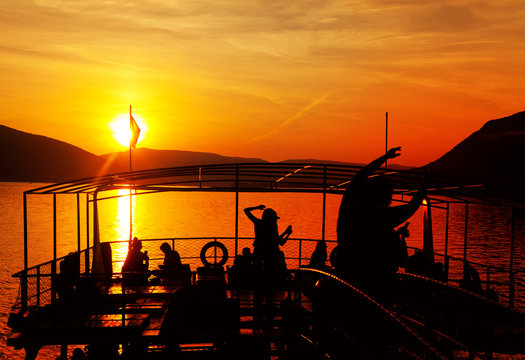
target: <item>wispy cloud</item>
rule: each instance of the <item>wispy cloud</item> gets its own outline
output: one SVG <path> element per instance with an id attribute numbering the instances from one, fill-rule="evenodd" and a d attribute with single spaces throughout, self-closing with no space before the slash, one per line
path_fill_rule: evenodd
<path id="1" fill-rule="evenodd" d="M 282 122 L 277 126 L 268 132 L 264 134 L 258 136 L 246 141 L 245 143 L 254 143 L 259 142 L 283 131 L 289 126 L 293 123 L 301 118 L 307 113 L 317 106 L 322 103 L 330 96 L 332 92 L 328 92 L 310 102 L 310 103 L 298 111 L 293 115 Z"/>

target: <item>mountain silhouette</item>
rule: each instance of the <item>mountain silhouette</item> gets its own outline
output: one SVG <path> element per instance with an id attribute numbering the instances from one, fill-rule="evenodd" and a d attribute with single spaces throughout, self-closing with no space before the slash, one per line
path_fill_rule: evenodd
<path id="1" fill-rule="evenodd" d="M 518 190 L 525 190 L 525 168 L 522 164 L 521 156 L 525 155 L 525 112 L 520 112 L 513 115 L 499 119 L 489 121 L 479 130 L 472 134 L 444 155 L 435 161 L 428 164 L 423 168 L 431 169 L 433 173 L 437 174 L 475 180 L 489 186 L 507 187 Z"/>
<path id="2" fill-rule="evenodd" d="M 0 181 L 58 182 L 110 173 L 129 171 L 129 152 L 125 151 L 97 156 L 73 145 L 54 139 L 24 132 L 0 125 L 0 151 L 2 151 Z M 434 174 L 469 179 L 485 184 L 509 187 L 521 191 L 525 190 L 525 169 L 519 162 L 519 156 L 525 153 L 525 111 L 510 116 L 487 122 L 481 129 L 475 132 L 437 160 L 426 165 L 422 168 L 431 169 Z M 267 161 L 257 158 L 231 157 L 205 152 L 170 150 L 156 150 L 145 148 L 140 148 L 133 151 L 133 169 L 137 170 L 178 166 L 229 163 L 261 163 Z M 301 162 L 359 165 L 334 161 L 324 161 L 313 159 L 290 160 L 281 161 L 285 163 Z M 390 164 L 390 168 L 401 169 L 405 167 Z"/>
<path id="3" fill-rule="evenodd" d="M 104 159 L 70 144 L 44 136 L 31 134 L 0 125 L 0 151 L 2 155 L 0 159 L 0 181 L 54 182 L 71 180 L 95 175 L 103 167 Z"/>

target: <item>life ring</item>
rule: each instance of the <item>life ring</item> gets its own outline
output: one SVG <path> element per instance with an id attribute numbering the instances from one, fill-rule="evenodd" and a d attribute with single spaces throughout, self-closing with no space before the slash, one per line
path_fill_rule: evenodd
<path id="1" fill-rule="evenodd" d="M 329 261 L 332 267 L 335 268 L 336 266 L 336 259 L 338 247 L 339 246 L 335 246 L 332 250 L 329 257 Z"/>
<path id="2" fill-rule="evenodd" d="M 215 241 L 211 241 L 203 246 L 200 253 L 200 257 L 201 261 L 205 267 L 218 266 L 223 266 L 227 262 L 228 258 L 228 252 L 226 247 L 223 243 Z M 220 250 L 222 252 L 222 256 L 218 262 L 213 263 L 209 262 L 206 256 L 206 252 L 213 247 L 218 248 L 214 251 Z M 217 256 L 214 257 L 215 261 L 221 256 L 217 253 Z"/>

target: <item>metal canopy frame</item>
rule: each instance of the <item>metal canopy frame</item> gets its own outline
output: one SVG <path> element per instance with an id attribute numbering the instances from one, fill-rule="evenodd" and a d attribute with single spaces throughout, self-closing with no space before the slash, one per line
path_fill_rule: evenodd
<path id="1" fill-rule="evenodd" d="M 25 194 L 69 194 L 86 193 L 91 194 L 98 191 L 121 189 L 129 189 L 130 184 L 137 191 L 137 195 L 143 193 L 171 191 L 277 192 L 327 193 L 342 194 L 346 186 L 363 166 L 310 163 L 239 163 L 230 164 L 176 167 L 126 172 L 88 178 L 48 185 L 26 191 Z M 489 190 L 481 184 L 466 180 L 444 177 L 434 177 L 428 187 L 428 196 L 433 204 L 460 203 L 473 203 L 495 205 L 525 207 L 514 199 Z M 423 183 L 423 173 L 416 171 L 378 169 L 375 176 L 380 175 L 389 178 L 394 188 L 394 193 L 401 196 L 412 195 Z"/>

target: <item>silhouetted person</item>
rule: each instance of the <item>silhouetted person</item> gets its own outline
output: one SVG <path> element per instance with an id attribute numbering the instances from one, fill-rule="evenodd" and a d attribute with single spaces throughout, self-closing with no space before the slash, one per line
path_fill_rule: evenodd
<path id="1" fill-rule="evenodd" d="M 81 348 L 75 348 L 72 354 L 71 360 L 83 360 L 87 359 L 87 358 L 84 352 Z"/>
<path id="2" fill-rule="evenodd" d="M 253 256 L 251 252 L 250 248 L 246 247 L 242 249 L 242 254 L 235 257 L 234 264 L 234 268 L 239 271 L 248 271 L 252 269 L 253 265 Z"/>
<path id="3" fill-rule="evenodd" d="M 431 277 L 432 271 L 432 265 L 424 254 L 420 249 L 416 249 L 414 254 L 408 257 L 405 268 L 406 272 L 411 274 L 418 275 L 426 277 Z"/>
<path id="4" fill-rule="evenodd" d="M 123 276 L 123 280 L 126 285 L 147 285 L 147 281 L 149 276 L 148 267 L 149 269 L 149 258 L 146 252 L 141 251 L 142 247 L 142 243 L 136 236 L 132 242 L 131 247 L 128 252 L 126 259 L 122 268 Z"/>
<path id="5" fill-rule="evenodd" d="M 292 232 L 292 228 L 290 224 L 283 233 L 279 235 L 278 230 L 277 221 L 279 218 L 274 210 L 263 205 L 247 208 L 243 210 L 247 216 L 254 224 L 255 236 L 253 257 L 255 266 L 267 272 L 277 272 L 282 270 L 282 256 L 279 247 L 284 245 Z M 254 210 L 264 210 L 261 219 L 257 218 L 251 212 Z"/>
<path id="6" fill-rule="evenodd" d="M 425 194 L 424 188 L 418 191 L 412 198 L 408 204 L 390 207 L 393 191 L 392 184 L 384 177 L 373 174 L 387 160 L 397 157 L 401 148 L 392 148 L 392 149 L 363 168 L 354 176 L 344 192 L 339 211 L 337 226 L 337 235 L 338 247 L 336 265 L 337 272 L 346 279 L 360 286 L 367 288 L 381 289 L 388 285 L 393 276 L 393 256 L 391 252 L 397 245 L 398 238 L 395 234 L 394 229 L 411 217 L 419 207 Z"/>
<path id="7" fill-rule="evenodd" d="M 467 290 L 481 294 L 483 291 L 481 282 L 479 274 L 477 270 L 469 262 L 465 262 L 463 278 L 461 283 L 461 287 Z"/>
<path id="8" fill-rule="evenodd" d="M 258 283 L 256 289 L 256 310 L 259 314 L 265 301 L 266 315 L 269 322 L 273 321 L 273 295 L 276 285 L 284 280 L 286 273 L 286 265 L 283 252 L 278 248 L 285 244 L 292 232 L 290 224 L 283 233 L 279 235 L 277 221 L 279 218 L 274 210 L 263 205 L 245 208 L 244 211 L 247 217 L 253 222 L 255 234 L 253 258 L 254 265 L 259 274 Z M 255 210 L 264 210 L 261 219 L 255 217 L 251 212 Z"/>
<path id="9" fill-rule="evenodd" d="M 316 247 L 314 251 L 311 256 L 309 263 L 309 266 L 320 270 L 324 270 L 326 269 L 326 265 L 325 265 L 327 258 L 327 248 L 326 241 L 322 240 L 321 240 L 317 242 Z"/>
<path id="10" fill-rule="evenodd" d="M 58 297 L 61 302 L 68 302 L 72 300 L 74 296 L 74 288 L 80 276 L 79 269 L 80 266 L 79 261 L 78 253 L 70 253 L 61 261 L 59 267 L 60 271 L 55 280 L 56 289 Z"/>
<path id="11" fill-rule="evenodd" d="M 159 247 L 164 254 L 164 260 L 162 265 L 158 267 L 167 272 L 172 272 L 176 271 L 180 269 L 182 264 L 180 256 L 177 251 L 172 249 L 170 245 L 166 241 Z"/>
<path id="12" fill-rule="evenodd" d="M 431 265 L 431 275 L 433 279 L 443 282 L 448 282 L 446 274 L 444 270 L 444 266 L 442 262 L 437 262 Z"/>
<path id="13" fill-rule="evenodd" d="M 244 247 L 242 253 L 235 256 L 234 263 L 232 267 L 228 269 L 228 274 L 230 281 L 233 286 L 237 288 L 242 288 L 249 287 L 254 283 L 254 278 L 257 274 L 253 262 L 253 255 L 249 247 Z"/>

